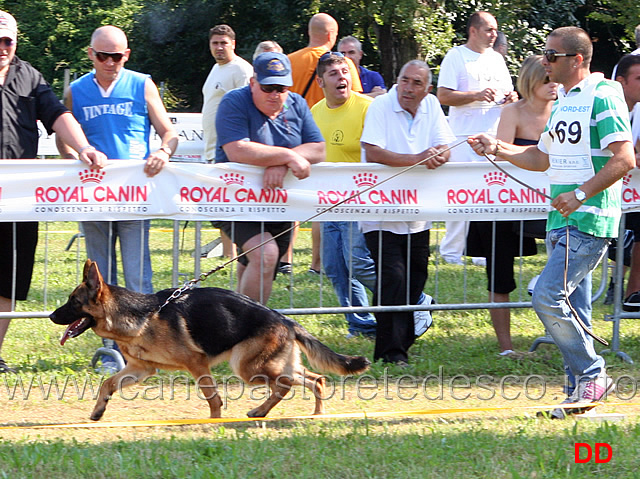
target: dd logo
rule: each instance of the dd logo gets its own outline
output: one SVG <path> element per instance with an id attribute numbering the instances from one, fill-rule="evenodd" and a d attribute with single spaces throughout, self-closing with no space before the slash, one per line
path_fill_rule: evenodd
<path id="1" fill-rule="evenodd" d="M 574 457 L 575 463 L 586 463 L 591 461 L 593 453 L 592 447 L 586 443 L 575 443 L 574 448 Z M 594 450 L 595 448 L 595 463 L 608 463 L 612 458 L 612 450 L 611 446 L 607 443 L 595 443 Z M 580 449 L 585 449 L 587 453 L 585 458 L 580 458 Z M 600 452 L 602 448 L 606 449 L 607 453 L 606 457 L 601 457 Z"/>

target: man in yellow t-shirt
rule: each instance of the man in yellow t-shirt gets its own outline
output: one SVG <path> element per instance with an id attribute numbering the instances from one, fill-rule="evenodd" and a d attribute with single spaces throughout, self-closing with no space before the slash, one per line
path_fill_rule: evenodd
<path id="1" fill-rule="evenodd" d="M 341 53 L 326 53 L 320 57 L 317 66 L 316 83 L 323 91 L 325 98 L 319 101 L 311 110 L 314 119 L 325 139 L 326 151 L 326 160 L 330 162 L 361 162 L 360 139 L 366 114 L 372 98 L 352 91 L 352 78 L 347 60 Z M 365 286 L 373 292 L 376 280 L 375 266 L 357 222 L 340 221 L 322 222 L 322 262 L 326 275 L 331 281 L 341 306 L 368 306 L 368 298 Z M 360 335 L 375 336 L 376 323 L 372 313 L 347 313 L 346 317 L 349 331 L 347 337 L 354 337 Z"/>
<path id="2" fill-rule="evenodd" d="M 288 55 L 292 66 L 293 85 L 290 90 L 304 97 L 310 108 L 323 98 L 323 93 L 315 79 L 315 75 L 318 59 L 325 53 L 331 51 L 336 42 L 338 33 L 338 25 L 335 19 L 326 13 L 319 13 L 311 17 L 308 25 L 309 45 Z M 320 232 L 319 223 L 313 222 L 312 227 L 312 258 L 309 272 L 319 274 L 321 269 L 320 248 Z M 348 59 L 352 81 L 353 91 L 362 92 L 362 87 L 356 66 Z"/>

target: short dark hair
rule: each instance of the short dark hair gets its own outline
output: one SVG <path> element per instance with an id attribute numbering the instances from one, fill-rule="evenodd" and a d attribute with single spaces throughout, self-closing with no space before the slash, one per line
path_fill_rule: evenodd
<path id="1" fill-rule="evenodd" d="M 616 74 L 616 78 L 619 77 L 623 77 L 626 81 L 628 73 L 631 67 L 635 65 L 640 64 L 640 55 L 630 54 L 626 54 L 628 55 L 623 56 L 619 62 L 617 66 Z"/>
<path id="2" fill-rule="evenodd" d="M 348 64 L 346 57 L 338 53 L 332 52 L 328 54 L 323 54 L 318 61 L 316 69 L 316 74 L 320 79 L 322 76 L 329 66 L 336 64 Z"/>
<path id="3" fill-rule="evenodd" d="M 585 66 L 589 67 L 592 58 L 593 50 L 593 46 L 590 38 L 586 31 L 581 28 L 572 26 L 568 26 L 566 27 L 561 27 L 554 30 L 549 34 L 549 37 L 555 37 L 559 38 L 566 53 L 578 53 L 582 55 Z"/>
<path id="4" fill-rule="evenodd" d="M 209 40 L 212 36 L 217 35 L 228 36 L 231 40 L 235 40 L 235 33 L 233 29 L 229 26 L 225 24 L 221 24 L 213 27 L 209 30 Z"/>

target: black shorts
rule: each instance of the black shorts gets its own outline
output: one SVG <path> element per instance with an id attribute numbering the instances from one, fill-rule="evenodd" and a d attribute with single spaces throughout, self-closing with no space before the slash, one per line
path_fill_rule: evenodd
<path id="1" fill-rule="evenodd" d="M 640 242 L 640 212 L 631 212 L 625 214 L 625 229 L 634 231 L 634 242 Z"/>
<path id="2" fill-rule="evenodd" d="M 259 235 L 263 232 L 268 232 L 274 237 L 293 226 L 293 223 L 289 222 L 217 222 L 217 226 L 238 246 L 238 256 L 242 253 L 242 246 L 250 239 L 257 235 Z M 290 231 L 275 239 L 279 252 L 279 257 L 283 256 L 289 247 L 291 239 L 291 231 Z M 245 266 L 249 263 L 247 256 L 242 256 L 237 260 Z"/>
<path id="3" fill-rule="evenodd" d="M 487 289 L 491 292 L 502 294 L 507 294 L 516 289 L 514 262 L 514 257 L 535 255 L 538 251 L 533 237 L 520 236 L 520 221 L 495 221 L 495 245 L 493 244 L 494 238 L 494 227 L 492 221 L 471 221 L 467 238 L 467 255 L 486 258 Z"/>
<path id="4" fill-rule="evenodd" d="M 34 263 L 34 259 L 38 238 L 38 222 L 0 222 L 0 251 L 4 252 L 0 256 L 0 296 L 10 299 L 13 295 L 12 283 L 14 282 L 14 224 L 16 233 L 15 250 L 16 261 L 15 266 L 15 300 L 26 300 L 30 286 Z"/>

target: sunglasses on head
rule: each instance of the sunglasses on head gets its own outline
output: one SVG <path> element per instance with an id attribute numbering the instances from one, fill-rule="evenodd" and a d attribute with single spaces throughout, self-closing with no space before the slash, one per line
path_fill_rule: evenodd
<path id="1" fill-rule="evenodd" d="M 331 56 L 344 57 L 344 54 L 340 52 L 332 52 L 331 51 L 324 53 L 319 59 L 319 61 L 324 61 L 328 60 Z"/>
<path id="2" fill-rule="evenodd" d="M 14 42 L 15 43 L 13 39 L 6 37 L 2 37 L 4 38 L 0 38 L 0 45 L 1 45 L 8 48 L 9 47 L 13 46 Z"/>
<path id="3" fill-rule="evenodd" d="M 543 51 L 543 54 L 546 59 L 549 63 L 551 63 L 555 62 L 558 57 L 572 57 L 578 55 L 575 53 L 572 54 L 568 53 L 559 53 L 555 50 L 551 49 Z"/>
<path id="4" fill-rule="evenodd" d="M 110 57 L 115 63 L 119 63 L 125 55 L 125 53 L 117 52 L 106 52 L 98 51 L 91 47 L 91 49 L 99 62 L 104 63 Z"/>
<path id="5" fill-rule="evenodd" d="M 287 91 L 289 87 L 281 85 L 264 85 L 260 84 L 260 89 L 265 93 L 270 94 L 276 91 L 280 94 Z"/>

